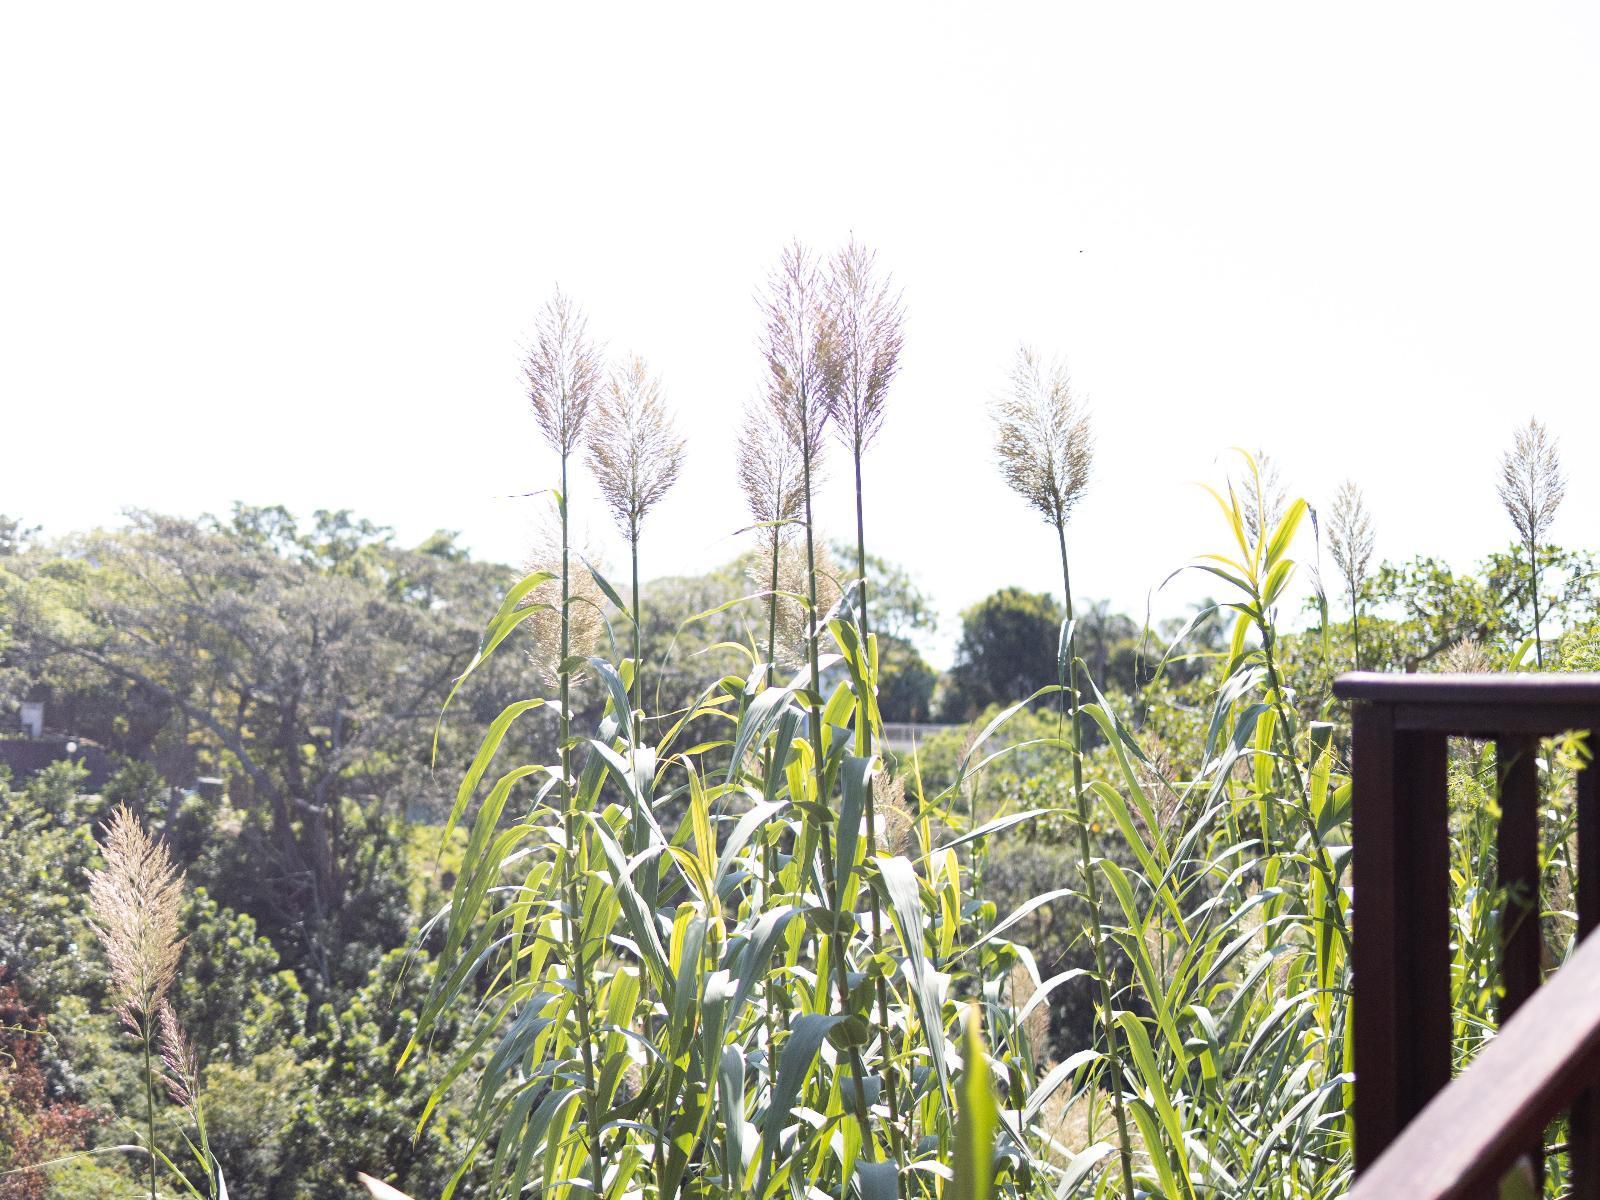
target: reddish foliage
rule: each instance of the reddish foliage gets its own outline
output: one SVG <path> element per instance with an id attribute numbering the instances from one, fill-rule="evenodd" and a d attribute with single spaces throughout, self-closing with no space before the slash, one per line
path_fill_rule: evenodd
<path id="1" fill-rule="evenodd" d="M 81 1147 L 86 1131 L 97 1119 L 88 1107 L 50 1098 L 41 1058 L 46 1029 L 44 1018 L 23 1003 L 14 985 L 0 982 L 0 1172 L 44 1162 Z M 0 1200 L 43 1200 L 49 1184 L 45 1172 L 25 1172 L 13 1175 L 0 1175 Z"/>

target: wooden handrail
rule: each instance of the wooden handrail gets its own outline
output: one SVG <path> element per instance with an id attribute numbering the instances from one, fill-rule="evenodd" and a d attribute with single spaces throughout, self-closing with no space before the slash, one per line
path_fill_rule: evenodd
<path id="1" fill-rule="evenodd" d="M 1544 1129 L 1570 1103 L 1569 1139 L 1573 1197 L 1600 1200 L 1600 942 L 1587 936 L 1600 926 L 1600 766 L 1579 771 L 1577 787 L 1577 951 L 1551 982 L 1541 986 L 1537 738 L 1579 729 L 1600 737 L 1600 675 L 1393 675 L 1357 673 L 1336 680 L 1334 694 L 1352 703 L 1353 1056 L 1356 1196 L 1438 1197 L 1492 1194 L 1497 1175 L 1523 1154 L 1542 1173 Z M 1453 1053 L 1450 979 L 1448 737 L 1492 739 L 1497 748 L 1500 819 L 1497 835 L 1497 883 L 1506 897 L 1501 917 L 1499 1033 L 1458 1079 L 1450 1079 Z"/>
<path id="2" fill-rule="evenodd" d="M 1582 942 L 1567 963 L 1536 991 L 1486 1045 L 1467 1070 L 1440 1091 L 1356 1183 L 1351 1200 L 1451 1200 L 1495 1194 L 1496 1184 L 1543 1131 L 1600 1073 L 1600 938 Z"/>

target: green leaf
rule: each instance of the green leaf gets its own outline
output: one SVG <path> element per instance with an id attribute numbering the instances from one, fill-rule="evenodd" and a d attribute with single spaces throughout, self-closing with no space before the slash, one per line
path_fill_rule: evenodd
<path id="1" fill-rule="evenodd" d="M 457 790 L 457 794 L 440 840 L 440 852 L 446 844 L 511 725 L 520 714 L 545 705 L 545 700 L 535 698 L 515 702 L 505 707 L 491 723 L 470 766 Z"/>
<path id="2" fill-rule="evenodd" d="M 980 1021 L 979 1009 L 975 1003 L 969 1006 L 963 1042 L 963 1075 L 960 1088 L 961 1098 L 955 1129 L 954 1175 L 950 1190 L 946 1194 L 947 1200 L 993 1200 L 995 1183 L 993 1166 L 999 1123 L 999 1116 L 988 1059 L 979 1029 Z"/>
<path id="3" fill-rule="evenodd" d="M 791 1117 L 795 1099 L 823 1042 L 834 1025 L 843 1020 L 842 1015 L 801 1014 L 791 1024 L 781 1053 L 777 1077 L 764 1119 L 762 1171 L 756 1193 L 765 1194 L 767 1181 L 780 1148 L 783 1129 Z"/>

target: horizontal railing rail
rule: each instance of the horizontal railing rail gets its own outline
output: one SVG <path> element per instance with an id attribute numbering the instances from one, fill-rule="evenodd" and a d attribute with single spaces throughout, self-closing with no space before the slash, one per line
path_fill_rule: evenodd
<path id="1" fill-rule="evenodd" d="M 1600 1073 L 1600 938 L 1583 941 L 1568 962 L 1493 1037 L 1467 1070 L 1438 1093 L 1356 1183 L 1351 1200 L 1458 1200 L 1495 1196 L 1499 1181 L 1540 1137 L 1545 1127 L 1578 1098 Z"/>

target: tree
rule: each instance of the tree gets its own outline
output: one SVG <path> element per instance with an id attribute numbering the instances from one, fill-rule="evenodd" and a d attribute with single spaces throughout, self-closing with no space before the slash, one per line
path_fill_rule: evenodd
<path id="1" fill-rule="evenodd" d="M 23 1170 L 62 1156 L 80 1145 L 97 1116 L 88 1107 L 52 1096 L 41 1050 L 50 1037 L 43 1016 L 24 1002 L 13 984 L 0 981 L 0 1200 L 43 1200 L 51 1192 L 47 1172 Z"/>
<path id="2" fill-rule="evenodd" d="M 1015 701 L 1057 681 L 1057 652 L 1062 614 L 1059 604 L 1049 595 L 1007 586 L 962 612 L 962 632 L 942 705 L 944 721 L 966 721 L 991 704 Z"/>
<path id="3" fill-rule="evenodd" d="M 13 619 L 4 662 L 27 679 L 47 682 L 77 731 L 151 764 L 170 782 L 223 775 L 242 814 L 235 884 L 291 966 L 307 960 L 321 988 L 357 986 L 371 962 L 342 952 L 355 940 L 403 939 L 410 918 L 405 898 L 403 837 L 394 825 L 411 805 L 434 809 L 448 801 L 448 769 L 435 781 L 428 756 L 440 699 L 475 651 L 481 613 L 510 577 L 502 568 L 456 561 L 449 539 L 435 535 L 425 552 L 398 548 L 387 531 L 339 512 L 319 514 L 304 533 L 283 509 L 240 509 L 226 522 L 132 513 L 128 529 L 91 534 L 4 561 L 0 579 Z M 462 761 L 478 732 L 508 702 L 527 693 L 515 665 L 476 674 L 465 711 L 444 728 L 440 760 L 447 769 Z M 543 727 L 530 721 L 514 732 L 523 743 Z"/>
<path id="4" fill-rule="evenodd" d="M 346 1005 L 325 1007 L 309 1046 L 309 1086 L 301 1085 L 296 1111 L 281 1141 L 282 1171 L 296 1186 L 271 1195 L 337 1200 L 349 1197 L 352 1176 L 357 1169 L 386 1178 L 413 1195 L 440 1195 L 473 1143 L 463 1118 L 471 1088 L 465 1081 L 455 1089 L 461 1103 L 441 1105 L 419 1131 L 433 1083 L 415 1064 L 400 1066 L 435 974 L 427 954 L 395 949 L 384 956 Z M 432 1028 L 433 1049 L 448 1055 L 465 1037 L 462 1022 L 453 1016 Z M 469 1172 L 461 1194 L 479 1195 L 477 1173 Z"/>
<path id="5" fill-rule="evenodd" d="M 0 513 L 0 557 L 14 556 L 27 548 L 30 542 L 39 532 L 38 526 L 30 527 L 23 524 L 19 519 Z"/>
<path id="6" fill-rule="evenodd" d="M 878 705 L 881 718 L 887 722 L 928 722 L 932 713 L 932 698 L 938 679 L 938 673 L 922 656 L 909 640 L 879 633 L 879 678 Z"/>

